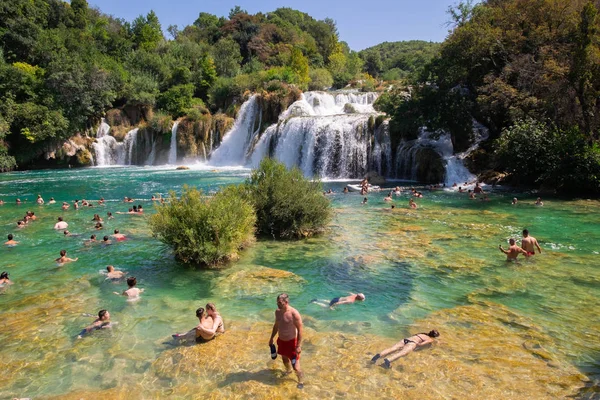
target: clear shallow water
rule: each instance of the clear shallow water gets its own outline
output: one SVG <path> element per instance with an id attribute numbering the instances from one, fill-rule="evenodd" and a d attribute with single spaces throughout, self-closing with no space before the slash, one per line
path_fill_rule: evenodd
<path id="1" fill-rule="evenodd" d="M 327 236 L 296 242 L 261 241 L 242 254 L 240 261 L 221 270 L 203 271 L 177 264 L 166 247 L 151 236 L 144 216 L 116 215 L 132 204 L 121 202 L 124 196 L 133 197 L 150 214 L 154 211 L 149 197 L 190 184 L 211 193 L 223 185 L 242 182 L 248 170 L 200 168 L 180 172 L 170 168 L 133 168 L 129 167 L 23 172 L 0 175 L 0 197 L 8 203 L 0 207 L 2 234 L 14 233 L 19 246 L 2 249 L 2 269 L 9 272 L 14 283 L 0 298 L 2 309 L 0 368 L 5 371 L 0 387 L 0 397 L 79 396 L 82 392 L 102 397 L 118 397 L 136 381 L 139 397 L 207 395 L 281 397 L 295 393 L 290 380 L 278 378 L 279 364 L 269 362 L 266 348 L 277 293 L 289 291 L 292 304 L 302 313 L 308 330 L 305 363 L 308 397 L 359 396 L 376 389 L 395 397 L 470 397 L 476 395 L 549 398 L 571 394 L 591 397 L 600 374 L 600 319 L 596 316 L 600 305 L 600 205 L 597 201 L 545 199 L 545 207 L 533 207 L 534 197 L 523 193 L 517 206 L 509 205 L 514 193 L 492 192 L 491 202 L 473 201 L 456 192 L 425 192 L 417 210 L 407 209 L 408 194 L 396 198 L 393 212 L 383 201 L 384 193 L 369 194 L 369 204 L 361 205 L 362 196 L 340 194 L 344 182 L 327 182 L 323 185 L 338 192 L 330 197 L 336 212 Z M 367 365 L 372 354 L 411 333 L 436 328 L 442 333 L 438 347 L 408 356 L 413 365 L 387 371 Z M 209 301 L 215 302 L 224 316 L 229 333 L 206 346 L 176 347 L 168 340 L 171 333 L 184 331 L 195 325 L 194 310 Z M 539 240 L 544 254 L 517 264 L 508 264 L 496 247 L 526 227 Z M 110 264 L 135 276 L 145 292 L 138 302 L 129 302 L 113 294 L 127 285 L 105 281 L 100 272 Z M 82 313 L 96 314 L 101 307 L 109 310 L 118 327 L 76 341 L 75 335 L 92 320 Z M 331 310 L 310 303 L 310 299 L 329 299 L 351 292 L 364 292 L 368 301 Z M 85 246 L 81 243 L 92 234 L 109 234 L 117 228 L 130 239 L 110 246 Z M 59 209 L 62 201 L 105 198 L 108 204 L 77 211 Z M 69 231 L 82 236 L 66 237 L 51 228 L 61 214 L 69 224 Z M 116 219 L 105 220 L 105 230 L 96 231 L 91 220 L 95 212 L 104 217 L 111 210 Z M 15 223 L 29 208 L 39 219 L 17 231 Z M 54 261 L 62 248 L 79 261 L 58 267 Z M 58 200 L 56 205 L 37 206 L 34 201 L 37 194 Z M 530 379 L 513 379 L 520 367 L 525 369 Z M 337 365 L 343 376 L 321 365 Z M 28 202 L 19 206 L 13 204 L 16 196 Z M 210 359 L 214 351 L 219 362 Z"/>

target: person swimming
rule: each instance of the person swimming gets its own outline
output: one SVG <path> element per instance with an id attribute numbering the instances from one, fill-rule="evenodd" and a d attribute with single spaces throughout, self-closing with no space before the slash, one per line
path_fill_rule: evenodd
<path id="1" fill-rule="evenodd" d="M 366 297 L 361 293 L 356 294 L 352 293 L 348 296 L 340 297 L 333 298 L 328 304 L 320 301 L 316 299 L 312 300 L 311 302 L 319 305 L 323 307 L 328 307 L 332 309 L 336 306 L 344 304 L 350 304 L 356 301 L 364 301 Z"/>
<path id="2" fill-rule="evenodd" d="M 8 272 L 5 271 L 0 274 L 0 286 L 4 286 L 11 285 L 13 282 L 9 279 L 9 275 Z"/>
<path id="3" fill-rule="evenodd" d="M 85 328 L 78 334 L 77 338 L 82 339 L 84 335 L 85 335 L 95 330 L 111 328 L 112 324 L 110 320 L 110 314 L 107 310 L 103 309 L 98 312 L 98 318 L 90 325 Z"/>
<path id="4" fill-rule="evenodd" d="M 125 276 L 125 272 L 124 271 L 116 270 L 113 265 L 109 265 L 106 269 L 107 269 L 107 274 L 106 272 L 107 279 L 113 280 L 117 280 L 121 279 Z"/>
<path id="5" fill-rule="evenodd" d="M 140 289 L 136 287 L 137 283 L 137 279 L 135 277 L 131 276 L 131 277 L 127 278 L 128 289 L 127 289 L 121 293 L 115 292 L 114 293 L 114 294 L 121 295 L 125 296 L 131 299 L 135 298 L 139 298 L 140 294 L 144 291 L 144 289 Z"/>
<path id="6" fill-rule="evenodd" d="M 12 234 L 8 234 L 7 239 L 8 237 L 8 241 L 4 243 L 5 245 L 9 247 L 13 247 L 17 245 L 19 242 L 14 240 L 14 238 Z"/>

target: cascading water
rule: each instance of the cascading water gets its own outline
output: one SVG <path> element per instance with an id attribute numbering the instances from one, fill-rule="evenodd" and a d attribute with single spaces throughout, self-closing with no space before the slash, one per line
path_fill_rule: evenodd
<path id="1" fill-rule="evenodd" d="M 269 156 L 274 157 L 289 167 L 298 166 L 306 176 L 315 176 L 333 178 L 359 178 L 374 167 L 376 158 L 378 164 L 376 169 L 387 172 L 391 170 L 391 147 L 388 128 L 382 124 L 374 138 L 374 143 L 371 142 L 372 133 L 369 122 L 377 116 L 372 104 L 377 98 L 377 93 L 341 93 L 307 92 L 280 115 L 278 123 L 267 128 L 264 133 L 260 134 L 260 119 L 261 111 L 255 96 L 251 97 L 242 107 L 232 130 L 226 134 L 221 145 L 212 155 L 210 163 L 214 165 L 244 165 L 257 166 L 264 157 Z"/>
<path id="2" fill-rule="evenodd" d="M 448 185 L 455 183 L 468 182 L 477 179 L 465 166 L 463 160 L 473 151 L 478 147 L 480 142 L 488 138 L 488 130 L 482 125 L 475 121 L 473 131 L 474 143 L 469 149 L 462 153 L 454 154 L 453 146 L 450 133 L 446 133 L 440 134 L 437 138 L 434 133 L 421 128 L 418 139 L 399 143 L 396 153 L 396 176 L 399 178 L 417 180 L 417 171 L 419 167 L 418 155 L 421 150 L 429 148 L 438 153 L 442 158 L 445 163 L 445 177 L 444 181 Z"/>
<path id="3" fill-rule="evenodd" d="M 177 130 L 179 122 L 180 121 L 175 121 L 171 132 L 171 140 L 169 153 L 168 160 L 168 164 L 173 165 L 175 165 L 177 161 Z"/>
<path id="4" fill-rule="evenodd" d="M 257 100 L 257 95 L 253 95 L 244 103 L 240 109 L 234 124 L 230 131 L 225 135 L 221 144 L 212 154 L 210 161 L 212 165 L 221 166 L 244 165 L 246 161 L 246 156 L 251 144 L 260 131 L 261 119 L 262 114 L 260 112 Z"/>
<path id="5" fill-rule="evenodd" d="M 92 146 L 95 152 L 95 160 L 96 166 L 125 165 L 132 165 L 132 152 L 135 147 L 137 139 L 138 127 L 128 132 L 123 142 L 119 142 L 112 136 L 108 135 L 109 126 L 107 130 L 102 124 L 100 129 L 105 129 L 102 133 L 102 135 Z"/>

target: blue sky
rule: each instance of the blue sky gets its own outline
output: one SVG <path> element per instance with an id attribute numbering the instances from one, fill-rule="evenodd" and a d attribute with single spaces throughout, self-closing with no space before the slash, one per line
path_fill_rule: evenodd
<path id="1" fill-rule="evenodd" d="M 289 0 L 285 2 L 270 0 L 118 0 L 88 0 L 88 4 L 99 8 L 102 12 L 131 21 L 141 14 L 147 14 L 151 9 L 157 13 L 164 31 L 170 25 L 177 25 L 181 28 L 194 22 L 200 12 L 206 12 L 220 16 L 227 16 L 231 8 L 238 5 L 252 14 L 272 11 L 280 7 L 290 7 L 307 13 L 319 20 L 329 17 L 336 21 L 341 40 L 346 41 L 352 50 L 360 50 L 385 41 L 399 41 L 416 39 L 441 42 L 446 37 L 448 30 L 446 23 L 449 19 L 446 11 L 449 6 L 457 4 L 458 0 L 365 0 L 361 1 L 351 0 Z"/>

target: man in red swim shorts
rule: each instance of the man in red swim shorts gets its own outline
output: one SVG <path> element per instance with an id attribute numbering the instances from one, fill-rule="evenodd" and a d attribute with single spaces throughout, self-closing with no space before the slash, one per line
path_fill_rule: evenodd
<path id="1" fill-rule="evenodd" d="M 269 342 L 269 346 L 273 345 L 274 336 L 278 334 L 277 345 L 277 353 L 281 355 L 287 373 L 291 373 L 293 368 L 298 378 L 298 388 L 303 388 L 303 374 L 301 370 L 299 358 L 301 353 L 302 331 L 303 327 L 301 317 L 298 311 L 289 305 L 289 298 L 287 294 L 283 293 L 277 297 L 277 304 L 278 308 L 275 312 L 275 321 Z"/>
<path id="2" fill-rule="evenodd" d="M 527 253 L 527 257 L 535 255 L 535 248 L 537 248 L 540 255 L 542 251 L 537 240 L 533 237 L 529 235 L 529 231 L 525 228 L 522 233 L 523 233 L 523 237 L 521 246 Z"/>

